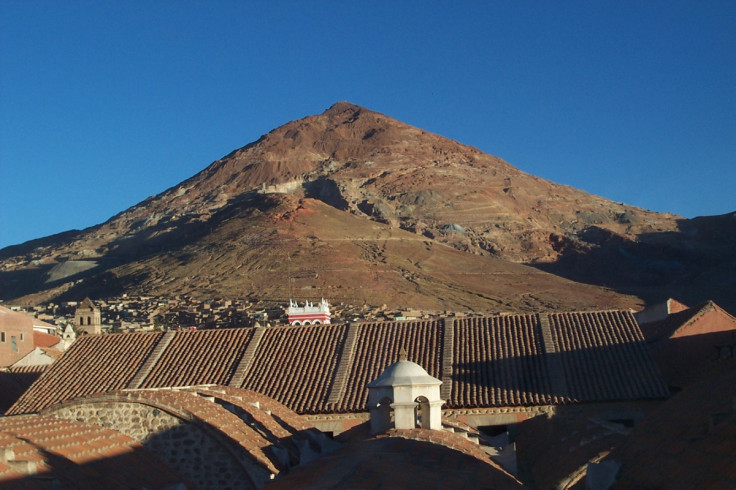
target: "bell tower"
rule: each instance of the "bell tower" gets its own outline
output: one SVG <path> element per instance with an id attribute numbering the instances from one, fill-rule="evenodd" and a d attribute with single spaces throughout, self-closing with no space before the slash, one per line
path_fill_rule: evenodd
<path id="1" fill-rule="evenodd" d="M 402 349 L 399 361 L 387 367 L 379 377 L 367 385 L 369 390 L 368 409 L 370 413 L 371 433 L 376 434 L 384 432 L 392 428 L 391 414 L 393 410 L 393 428 L 400 429 L 410 429 L 418 427 L 435 430 L 441 430 L 441 406 L 445 403 L 440 398 L 440 387 L 442 381 L 429 375 L 419 364 L 407 360 L 406 352 Z"/>
<path id="2" fill-rule="evenodd" d="M 88 297 L 77 307 L 75 314 L 75 323 L 79 331 L 85 334 L 101 334 L 101 312 Z"/>

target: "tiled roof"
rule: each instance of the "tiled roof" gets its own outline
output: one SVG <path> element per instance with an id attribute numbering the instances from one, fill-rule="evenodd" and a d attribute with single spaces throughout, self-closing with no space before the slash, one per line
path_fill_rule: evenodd
<path id="1" fill-rule="evenodd" d="M 346 331 L 346 325 L 319 325 L 297 327 L 267 328 L 260 342 L 255 356 L 241 387 L 261 393 L 277 400 L 299 413 L 317 413 L 325 411 L 330 385 L 337 366 L 337 362 Z"/>
<path id="2" fill-rule="evenodd" d="M 466 407 L 536 405 L 666 397 L 668 392 L 645 346 L 642 335 L 630 313 L 618 311 L 586 312 L 514 315 L 479 318 L 456 319 L 452 397 L 448 405 L 452 407 Z"/>
<path id="3" fill-rule="evenodd" d="M 46 406 L 60 401 L 103 391 L 112 391 L 126 387 L 162 335 L 161 333 L 132 333 L 109 335 L 87 335 L 77 339 L 61 359 L 55 362 L 19 400 L 7 414 L 31 413 L 39 411 Z"/>
<path id="4" fill-rule="evenodd" d="M 51 347 L 57 345 L 62 340 L 58 337 L 43 332 L 33 331 L 33 340 L 34 346 L 39 347 Z"/>
<path id="5" fill-rule="evenodd" d="M 445 489 L 466 488 L 518 489 L 523 487 L 517 480 L 492 462 L 479 446 L 451 432 L 422 429 L 391 430 L 387 434 L 355 441 L 309 464 L 295 468 L 287 474 L 264 487 L 268 489 L 385 488 Z"/>
<path id="6" fill-rule="evenodd" d="M 105 488 L 159 488 L 177 485 L 183 482 L 181 478 L 151 452 L 133 439 L 119 432 L 80 422 L 35 415 L 0 417 L 0 445 L 4 450 L 0 464 L 0 485 L 4 488 L 74 488 L 96 489 Z"/>
<path id="7" fill-rule="evenodd" d="M 683 311 L 671 314 L 663 320 L 642 325 L 641 329 L 647 340 L 648 345 L 666 380 L 672 386 L 683 387 L 698 379 L 703 368 L 718 359 L 723 353 L 716 349 L 720 346 L 729 346 L 732 350 L 736 340 L 736 319 L 712 301 L 708 301 Z M 733 355 L 732 351 L 726 355 Z"/>
<path id="8" fill-rule="evenodd" d="M 407 359 L 421 365 L 432 376 L 441 377 L 442 345 L 442 332 L 441 323 L 436 321 L 416 321 L 412 322 L 360 323 L 359 330 L 351 374 L 348 378 L 343 395 L 332 411 L 337 412 L 348 412 L 365 409 L 368 397 L 367 384 L 378 377 L 386 367 L 398 360 L 402 347 L 407 353 Z"/>
<path id="9" fill-rule="evenodd" d="M 631 429 L 619 424 L 602 419 L 599 413 L 591 411 L 566 415 L 557 413 L 552 416 L 540 416 L 524 421 L 516 427 L 514 439 L 517 459 L 525 470 L 524 480 L 534 488 L 546 489 L 557 488 L 568 488 L 578 479 L 584 480 L 586 463 L 597 462 L 608 454 L 614 447 L 622 442 Z"/>
<path id="10" fill-rule="evenodd" d="M 455 336 L 452 397 L 448 405 L 454 407 L 506 406 L 517 405 L 540 405 L 553 403 L 556 395 L 551 392 L 537 314 L 454 319 Z"/>
<path id="11" fill-rule="evenodd" d="M 642 331 L 647 341 L 651 344 L 655 344 L 680 335 L 687 334 L 686 330 L 699 318 L 704 315 L 711 312 L 715 312 L 732 322 L 736 329 L 736 318 L 716 304 L 712 301 L 707 301 L 693 307 L 679 311 L 669 315 L 666 319 L 656 322 L 649 323 L 641 326 Z"/>
<path id="12" fill-rule="evenodd" d="M 140 387 L 145 388 L 197 385 L 202 384 L 227 384 L 235 369 L 244 345 L 248 343 L 253 334 L 253 329 L 228 329 L 220 330 L 185 331 L 177 332 L 173 339 Z"/>
<path id="13" fill-rule="evenodd" d="M 286 442 L 296 438 L 314 446 L 313 452 L 322 452 L 321 442 L 322 434 L 310 427 L 296 414 L 277 402 L 252 391 L 217 385 L 209 385 L 177 389 L 147 389 L 125 390 L 96 394 L 51 406 L 43 411 L 44 415 L 58 415 L 79 404 L 87 405 L 132 404 L 142 404 L 162 410 L 182 420 L 208 429 L 208 433 L 215 433 L 220 444 L 237 454 L 246 454 L 258 465 L 269 473 L 276 474 L 288 468 L 288 463 L 284 463 L 279 457 L 280 453 L 294 453 L 292 459 L 299 462 L 298 446 Z"/>
<path id="14" fill-rule="evenodd" d="M 569 401 L 590 401 L 633 400 L 645 394 L 666 397 L 668 392 L 661 378 L 652 374 L 658 372 L 650 356 L 641 333 L 632 315 L 621 311 L 578 313 L 553 313 L 548 316 L 559 358 L 562 362 L 567 392 L 561 397 Z"/>
<path id="15" fill-rule="evenodd" d="M 202 384 L 222 384 L 249 389 L 273 398 L 300 414 L 364 412 L 367 395 L 366 385 L 397 359 L 401 347 L 407 351 L 408 359 L 421 365 L 432 376 L 446 381 L 447 406 L 454 408 L 496 407 L 665 397 L 668 393 L 644 344 L 642 334 L 630 313 L 609 311 L 542 315 L 526 314 L 458 319 L 235 329 L 93 336 L 81 337 L 31 388 L 8 413 L 32 413 L 59 401 L 102 391 Z"/>
<path id="16" fill-rule="evenodd" d="M 35 365 L 33 366 L 13 367 L 0 369 L 0 415 L 9 409 L 19 398 L 40 376 L 49 365 Z"/>
<path id="17" fill-rule="evenodd" d="M 626 488 L 736 488 L 736 465 L 733 460 L 736 453 L 736 410 L 734 404 L 734 388 L 736 384 L 736 360 L 723 361 L 714 367 L 715 374 L 702 381 L 683 390 L 652 411 L 606 459 L 618 462 L 621 466 L 615 487 Z"/>
<path id="18" fill-rule="evenodd" d="M 668 315 L 665 319 L 645 324 L 640 327 L 646 339 L 650 343 L 656 343 L 667 339 L 671 337 L 679 330 L 686 327 L 694 318 L 708 311 L 712 311 L 715 304 L 709 301 L 690 308 L 684 309 Z"/>

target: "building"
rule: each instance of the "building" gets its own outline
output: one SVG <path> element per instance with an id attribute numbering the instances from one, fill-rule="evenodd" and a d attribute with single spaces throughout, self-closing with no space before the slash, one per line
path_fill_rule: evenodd
<path id="1" fill-rule="evenodd" d="M 33 336 L 39 338 L 39 346 L 47 347 L 48 339 L 57 339 L 48 332 L 56 332 L 56 327 L 24 313 L 15 311 L 0 305 L 0 368 L 11 366 L 32 352 L 37 346 Z"/>
<path id="2" fill-rule="evenodd" d="M 219 473 L 264 488 L 349 488 L 363 486 L 445 488 L 488 486 L 494 488 L 582 488 L 634 487 L 639 488 L 733 488 L 735 484 L 734 359 L 714 356 L 698 371 L 700 378 L 672 398 L 632 313 L 623 311 L 594 311 L 300 326 L 145 333 L 81 337 L 9 410 L 10 420 L 56 417 L 100 425 L 123 433 L 150 449 L 161 443 L 164 464 L 198 486 L 226 486 L 231 480 L 215 482 Z M 303 442 L 295 431 L 279 432 L 285 421 L 290 427 L 313 426 L 334 436 L 343 445 L 324 457 L 320 441 Z M 482 441 L 501 430 L 517 446 L 518 468 L 513 470 Z M 688 317 L 680 329 L 701 317 L 730 318 L 713 304 L 673 313 Z M 228 467 L 212 473 L 190 448 L 201 447 Z M 177 431 L 205 431 L 203 442 L 192 440 L 186 459 L 172 441 L 190 440 Z M 96 376 L 79 376 L 78 372 L 93 372 Z M 437 410 L 442 430 L 437 430 Z M 109 362 L 123 357 L 126 363 Z"/>
<path id="3" fill-rule="evenodd" d="M 643 404 L 657 402 L 670 395 L 631 313 L 622 311 L 599 311 L 495 316 L 408 321 L 143 333 L 109 336 L 83 336 L 8 410 L 8 414 L 36 413 L 53 404 L 97 392 L 215 384 L 252 390 L 270 397 L 309 419 L 318 429 L 336 435 L 368 420 L 366 385 L 373 380 L 405 350 L 408 359 L 424 367 L 429 375 L 442 381 L 440 398 L 445 401 L 442 417 L 473 427 L 506 426 L 566 406 L 601 406 L 614 418 L 636 418 Z M 78 376 L 81 371 L 95 376 Z M 125 363 L 110 361 L 125 358 Z"/>
<path id="4" fill-rule="evenodd" d="M 213 385 L 182 389 L 122 390 L 80 398 L 51 406 L 38 415 L 23 415 L 0 418 L 0 486 L 24 488 L 260 488 L 283 472 L 333 450 L 339 446 L 282 405 L 262 395 L 245 390 Z"/>
<path id="5" fill-rule="evenodd" d="M 73 338 L 66 342 L 54 335 L 46 332 L 55 332 L 57 328 L 22 312 L 13 311 L 0 305 L 0 413 L 4 413 L 41 374 L 48 366 L 61 356 L 66 347 L 73 342 Z"/>
<path id="6" fill-rule="evenodd" d="M 495 462 L 489 452 L 478 443 L 476 434 L 470 435 L 467 431 L 456 432 L 456 427 L 441 419 L 440 380 L 431 376 L 419 365 L 408 360 L 402 350 L 399 360 L 386 368 L 378 378 L 367 384 L 370 420 L 337 437 L 344 444 L 328 456 L 298 467 L 275 481 L 269 488 L 404 488 L 470 488 L 523 489 L 522 483 L 504 468 Z"/>
<path id="7" fill-rule="evenodd" d="M 46 407 L 40 414 L 0 417 L 0 485 L 4 488 L 172 488 L 359 488 L 367 486 L 386 488 L 457 488 L 482 485 L 502 489 L 524 488 L 516 478 L 494 462 L 486 452 L 462 433 L 428 428 L 385 427 L 380 433 L 370 435 L 367 421 L 334 441 L 312 428 L 306 419 L 264 395 L 228 386 L 208 385 L 171 389 L 121 390 L 82 397 Z M 439 392 L 437 378 L 424 390 L 427 374 L 419 365 L 402 360 L 388 367 L 376 381 L 373 388 L 408 388 L 415 394 L 433 399 Z M 392 405 L 403 404 L 399 395 Z M 439 404 L 428 408 L 439 411 Z"/>
<path id="8" fill-rule="evenodd" d="M 100 310 L 89 298 L 85 298 L 75 311 L 75 324 L 80 333 L 85 334 L 101 334 L 101 314 Z"/>
<path id="9" fill-rule="evenodd" d="M 307 301 L 303 307 L 299 307 L 297 302 L 291 300 L 287 311 L 288 317 L 288 324 L 297 326 L 302 325 L 330 324 L 330 318 L 331 316 L 328 303 L 323 297 L 321 302 L 316 305 Z"/>
<path id="10" fill-rule="evenodd" d="M 603 459 L 600 465 L 590 465 L 587 470 L 589 476 L 594 468 L 589 488 L 608 488 L 607 482 L 615 488 L 736 488 L 736 465 L 734 459 L 736 452 L 736 399 L 733 394 L 736 383 L 736 359 L 728 359 L 714 362 L 706 372 L 701 372 L 701 379 L 688 386 L 658 407 L 644 420 L 632 429 L 630 434 Z"/>
<path id="11" fill-rule="evenodd" d="M 688 307 L 679 303 L 677 308 L 663 316 L 647 317 L 652 321 L 643 321 L 639 315 L 639 322 L 648 345 L 668 384 L 674 392 L 699 379 L 700 372 L 718 359 L 736 357 L 736 318 L 713 302 L 708 301 L 692 307 Z M 668 300 L 665 304 L 670 304 L 673 300 Z"/>
<path id="12" fill-rule="evenodd" d="M 84 489 L 115 488 L 185 488 L 183 479 L 152 452 L 134 439 L 119 432 L 83 422 L 39 415 L 28 415 L 15 417 L 0 417 L 0 487 L 9 489 L 44 488 L 80 488 Z"/>
<path id="13" fill-rule="evenodd" d="M 643 310 L 638 312 L 634 315 L 637 321 L 641 325 L 661 321 L 667 318 L 668 316 L 688 309 L 688 306 L 674 299 L 670 298 L 663 302 L 655 304 L 646 308 Z"/>
<path id="14" fill-rule="evenodd" d="M 23 313 L 13 311 L 7 308 L 0 306 L 0 367 L 6 367 L 10 366 L 28 354 L 34 349 L 33 340 L 33 322 L 31 317 Z"/>

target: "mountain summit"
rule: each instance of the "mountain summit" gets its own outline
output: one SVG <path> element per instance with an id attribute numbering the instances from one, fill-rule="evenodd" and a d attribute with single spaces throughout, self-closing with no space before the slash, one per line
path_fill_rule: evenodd
<path id="1" fill-rule="evenodd" d="M 348 102 L 338 102 L 321 114 L 289 122 L 215 162 L 191 178 L 120 213 L 99 226 L 0 250 L 5 276 L 0 276 L 0 298 L 9 299 L 46 291 L 34 299 L 86 291 L 91 295 L 128 287 L 153 293 L 184 293 L 243 296 L 266 291 L 274 297 L 287 297 L 285 267 L 287 260 L 304 279 L 305 294 L 408 306 L 419 304 L 472 309 L 530 309 L 563 307 L 588 301 L 619 306 L 638 301 L 572 282 L 552 287 L 549 282 L 542 297 L 533 294 L 537 284 L 559 280 L 518 263 L 554 268 L 566 260 L 571 264 L 553 271 L 587 281 L 585 256 L 613 247 L 623 251 L 647 238 L 677 233 L 682 218 L 623 205 L 524 173 L 499 158 Z M 630 281 L 639 272 L 608 271 L 610 281 Z M 505 277 L 516 277 L 489 286 L 487 279 L 502 270 Z M 524 277 L 519 283 L 530 289 L 522 293 L 509 285 Z M 361 290 L 368 276 L 375 279 L 370 292 Z M 481 282 L 467 279 L 483 270 Z M 579 297 L 563 299 L 573 289 Z"/>
<path id="2" fill-rule="evenodd" d="M 322 114 L 287 123 L 263 136 L 259 140 L 233 152 L 181 184 L 135 207 L 105 225 L 126 233 L 145 216 L 144 228 L 184 215 L 205 220 L 216 210 L 248 192 L 285 193 L 318 199 L 341 210 L 448 243 L 462 250 L 488 254 L 518 262 L 555 261 L 562 242 L 592 225 L 630 236 L 673 229 L 677 217 L 650 212 L 607 200 L 526 174 L 498 158 L 440 136 L 426 132 L 353 104 L 339 101 Z"/>

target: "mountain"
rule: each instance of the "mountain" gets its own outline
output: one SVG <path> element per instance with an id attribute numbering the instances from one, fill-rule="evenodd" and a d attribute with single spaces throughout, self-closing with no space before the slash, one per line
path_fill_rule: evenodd
<path id="1" fill-rule="evenodd" d="M 732 231 L 725 243 L 711 240 L 719 225 L 698 226 L 696 221 L 628 206 L 527 174 L 494 156 L 346 102 L 338 102 L 322 114 L 287 123 L 217 161 L 189 179 L 89 229 L 57 235 L 0 250 L 0 299 L 23 302 L 124 292 L 210 296 L 256 296 L 284 300 L 291 294 L 301 299 L 323 296 L 338 301 L 444 309 L 523 310 L 634 306 L 667 293 L 667 288 L 687 277 L 728 261 L 728 245 L 734 243 Z M 711 217 L 726 222 L 725 230 L 735 230 L 728 217 Z"/>

